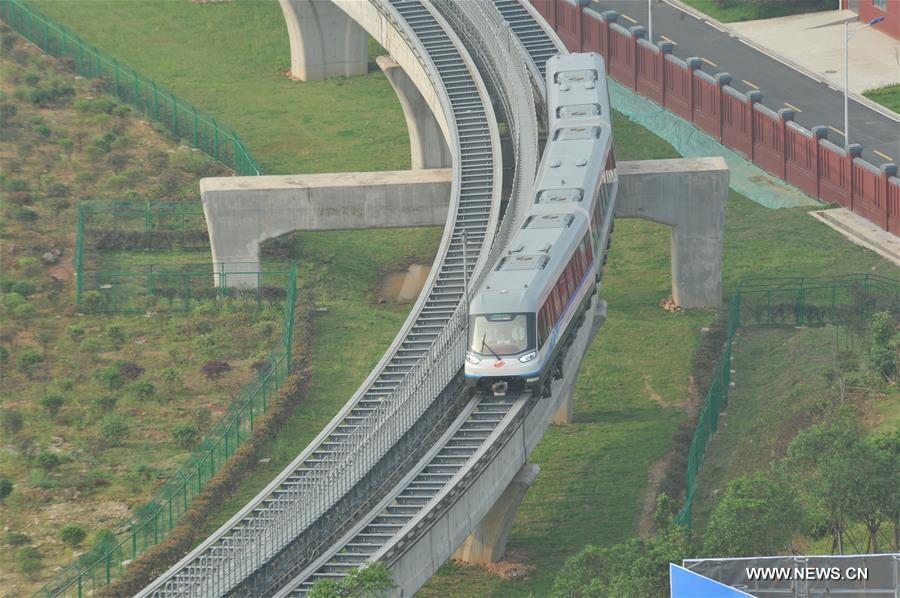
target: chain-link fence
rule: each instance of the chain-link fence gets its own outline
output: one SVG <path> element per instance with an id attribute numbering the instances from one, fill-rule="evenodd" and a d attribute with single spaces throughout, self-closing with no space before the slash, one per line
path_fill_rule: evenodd
<path id="1" fill-rule="evenodd" d="M 191 502 L 218 472 L 227 460 L 252 433 L 255 421 L 267 411 L 271 398 L 276 395 L 287 377 L 291 366 L 296 294 L 297 266 L 288 272 L 257 273 L 261 282 L 271 283 L 270 298 L 263 297 L 262 284 L 253 290 L 241 291 L 224 289 L 231 296 L 250 293 L 258 301 L 277 298 L 284 301 L 282 337 L 278 345 L 272 350 L 252 381 L 241 389 L 226 413 L 213 427 L 181 469 L 169 479 L 152 500 L 140 510 L 128 524 L 128 531 L 110 542 L 83 555 L 58 575 L 40 592 L 42 596 L 91 596 L 122 573 L 130 561 L 161 541 L 189 509 Z M 212 273 L 206 271 L 201 277 L 207 288 L 211 288 Z M 224 290 L 213 288 L 213 297 Z M 223 288 L 228 275 L 222 274 Z"/>
<path id="2" fill-rule="evenodd" d="M 900 305 L 900 281 L 873 274 L 855 274 L 832 277 L 747 279 L 740 283 L 728 306 L 726 340 L 722 355 L 715 366 L 712 382 L 705 398 L 688 452 L 685 505 L 676 518 L 677 523 L 691 525 L 693 496 L 696 489 L 696 478 L 710 441 L 717 429 L 720 412 L 727 407 L 731 368 L 731 357 L 734 335 L 740 328 L 757 327 L 781 327 L 837 325 L 851 328 L 864 326 L 873 313 L 882 309 L 898 309 Z"/>
<path id="3" fill-rule="evenodd" d="M 212 117 L 136 71 L 81 40 L 79 36 L 54 21 L 22 0 L 0 0 L 0 19 L 46 53 L 58 59 L 69 68 L 85 78 L 94 80 L 102 90 L 135 107 L 151 119 L 163 125 L 178 137 L 182 138 L 240 175 L 260 175 L 260 169 L 235 132 L 221 125 Z"/>

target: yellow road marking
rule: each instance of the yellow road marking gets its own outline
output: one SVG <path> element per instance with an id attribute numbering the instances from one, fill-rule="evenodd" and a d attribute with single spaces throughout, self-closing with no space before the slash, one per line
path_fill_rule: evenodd
<path id="1" fill-rule="evenodd" d="M 760 89 L 759 88 L 758 86 L 747 80 L 742 80 L 743 83 L 756 90 Z"/>
<path id="2" fill-rule="evenodd" d="M 789 103 L 785 102 L 784 105 L 796 111 L 797 112 L 802 112 L 802 110 L 795 106 Z"/>
<path id="3" fill-rule="evenodd" d="M 663 39 L 663 40 L 673 44 L 673 45 L 677 45 L 677 42 L 676 42 L 670 38 L 664 35 L 660 35 L 660 38 Z"/>
<path id="4" fill-rule="evenodd" d="M 701 61 L 702 61 L 714 67 L 717 67 L 717 69 L 719 65 L 707 59 L 708 58 L 701 57 Z"/>
<path id="5" fill-rule="evenodd" d="M 639 22 L 629 16 L 624 14 L 619 15 L 632 23 L 636 24 Z"/>
<path id="6" fill-rule="evenodd" d="M 844 132 L 842 131 L 841 130 L 829 125 L 828 128 L 842 136 L 844 135 Z"/>
<path id="7" fill-rule="evenodd" d="M 877 150 L 873 150 L 873 154 L 874 153 L 887 160 L 892 161 L 894 161 L 892 157 L 884 153 Z"/>

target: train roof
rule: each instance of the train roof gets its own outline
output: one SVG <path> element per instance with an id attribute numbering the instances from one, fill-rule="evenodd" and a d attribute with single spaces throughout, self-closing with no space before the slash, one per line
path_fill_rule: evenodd
<path id="1" fill-rule="evenodd" d="M 603 57 L 594 52 L 563 55 L 554 55 L 547 60 L 546 73 L 546 85 L 548 92 L 548 109 L 551 127 L 556 126 L 557 120 L 563 119 L 599 116 L 610 121 L 610 109 L 605 64 Z"/>
<path id="2" fill-rule="evenodd" d="M 555 279 L 563 269 L 574 249 L 580 243 L 588 229 L 588 218 L 583 212 L 558 206 L 555 211 L 529 214 L 509 243 L 505 252 L 486 278 L 479 292 L 472 301 L 470 310 L 472 314 L 518 311 L 536 312 L 539 305 L 541 292 L 549 286 L 545 282 Z"/>

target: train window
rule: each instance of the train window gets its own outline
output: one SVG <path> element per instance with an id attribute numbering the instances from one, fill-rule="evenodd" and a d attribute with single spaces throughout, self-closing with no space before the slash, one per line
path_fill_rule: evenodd
<path id="1" fill-rule="evenodd" d="M 581 70 L 564 71 L 558 72 L 554 75 L 554 83 L 585 83 L 597 81 L 597 71 L 592 69 L 583 69 Z"/>
<path id="2" fill-rule="evenodd" d="M 578 188 L 569 188 L 565 189 L 549 189 L 540 191 L 537 195 L 535 204 L 548 203 L 578 202 L 582 201 L 584 193 L 582 189 Z"/>
<path id="3" fill-rule="evenodd" d="M 514 355 L 534 348 L 535 344 L 534 325 L 534 313 L 495 313 L 493 314 L 474 315 L 470 317 L 469 328 L 469 349 L 482 355 L 493 355 L 498 357 L 505 355 Z"/>
<path id="4" fill-rule="evenodd" d="M 599 104 L 593 103 L 588 104 L 574 104 L 556 107 L 556 113 L 557 118 L 581 118 L 601 115 L 601 108 Z"/>
<path id="5" fill-rule="evenodd" d="M 594 139 L 600 138 L 601 132 L 601 127 L 591 126 L 593 127 L 563 127 L 555 130 L 553 140 L 568 141 Z"/>
<path id="6" fill-rule="evenodd" d="M 572 224 L 574 217 L 570 214 L 544 214 L 528 217 L 522 227 L 524 229 L 542 229 L 567 228 Z"/>
<path id="7" fill-rule="evenodd" d="M 508 256 L 503 258 L 498 265 L 496 271 L 514 271 L 543 269 L 549 260 L 549 257 L 545 255 L 518 255 L 516 256 Z"/>

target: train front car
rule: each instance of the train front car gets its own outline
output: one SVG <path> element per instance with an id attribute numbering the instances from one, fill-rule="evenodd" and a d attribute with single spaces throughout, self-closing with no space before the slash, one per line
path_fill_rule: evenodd
<path id="1" fill-rule="evenodd" d="M 535 183 L 535 197 L 525 211 L 523 223 L 509 242 L 505 252 L 471 301 L 465 371 L 467 383 L 501 395 L 511 388 L 531 388 L 546 396 L 552 378 L 562 376 L 561 365 L 565 349 L 580 324 L 597 287 L 608 247 L 617 182 L 612 147 L 609 100 L 602 57 L 594 53 L 550 57 L 547 64 L 547 79 L 550 132 Z"/>

